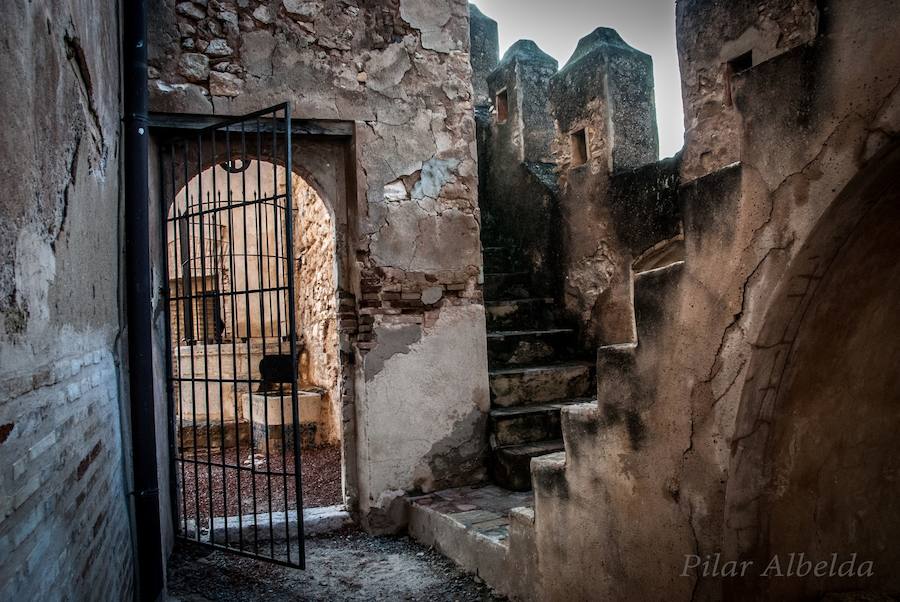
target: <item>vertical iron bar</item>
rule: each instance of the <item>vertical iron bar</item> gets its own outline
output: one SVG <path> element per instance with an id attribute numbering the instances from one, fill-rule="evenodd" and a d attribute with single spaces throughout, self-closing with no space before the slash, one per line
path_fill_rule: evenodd
<path id="1" fill-rule="evenodd" d="M 245 311 L 245 325 L 247 337 L 247 356 L 249 397 L 250 403 L 250 429 L 251 447 L 250 456 L 251 462 L 250 466 L 254 524 L 254 552 L 258 555 L 258 529 L 255 457 L 256 452 L 254 418 L 252 351 L 252 330 L 250 318 L 250 295 L 247 227 L 247 207 L 246 170 L 241 171 L 242 193 L 244 277 L 245 285 L 244 291 Z M 243 167 L 246 160 L 246 140 L 245 123 L 241 121 L 241 159 Z"/>
<path id="2" fill-rule="evenodd" d="M 288 327 L 290 350 L 292 361 L 292 374 L 294 381 L 291 395 L 293 427 L 295 435 L 293 439 L 295 496 L 297 511 L 298 547 L 299 545 L 298 558 L 301 568 L 305 568 L 305 544 L 303 536 L 303 498 L 301 484 L 301 448 L 299 439 L 300 423 L 297 386 L 297 351 L 295 293 L 293 239 L 292 207 L 293 203 L 292 190 L 292 181 L 289 177 L 286 183 L 286 211 L 289 218 L 286 222 L 286 240 L 291 242 L 287 247 L 288 269 L 287 273 L 288 281 Z M 290 170 L 293 164 L 292 133 L 290 104 L 285 106 L 286 143 L 285 148 L 285 162 Z"/>
<path id="3" fill-rule="evenodd" d="M 261 163 L 258 159 L 257 164 L 256 207 L 256 221 L 257 235 L 256 240 L 258 272 L 258 287 L 260 322 L 260 329 L 262 338 L 263 358 L 268 354 L 268 346 L 266 334 L 265 301 L 266 289 L 264 280 L 265 274 L 263 263 L 262 236 L 267 237 L 268 233 L 262 231 L 262 218 L 261 211 L 264 203 L 262 199 Z M 274 556 L 274 535 L 272 511 L 271 462 L 269 438 L 268 392 L 262 392 L 265 399 L 264 407 L 266 469 L 264 473 L 266 480 L 267 502 L 269 525 L 269 532 L 270 554 Z M 262 157 L 261 143 L 260 118 L 256 117 L 256 158 Z"/>
<path id="4" fill-rule="evenodd" d="M 206 411 L 206 438 L 207 444 L 206 457 L 209 514 L 210 542 L 215 544 L 213 524 L 215 515 L 214 505 L 212 472 L 211 421 L 209 391 L 211 384 L 209 372 L 209 339 L 208 324 L 209 318 L 207 310 L 208 292 L 206 272 L 206 226 L 204 222 L 204 207 L 208 204 L 203 195 L 203 144 L 202 134 L 197 135 L 197 174 L 198 206 L 199 220 L 198 218 L 200 256 L 201 302 L 202 311 L 198 313 L 202 320 L 204 380 L 204 395 Z"/>
<path id="5" fill-rule="evenodd" d="M 240 550 L 244 550 L 242 515 L 243 511 L 241 477 L 240 430 L 240 421 L 237 352 L 237 296 L 235 270 L 236 266 L 234 240 L 234 219 L 232 206 L 231 175 L 230 170 L 226 175 L 226 205 L 228 214 L 229 262 L 230 278 L 231 328 L 232 356 L 232 367 L 236 438 L 235 449 L 235 466 L 237 485 L 238 546 Z M 225 131 L 226 143 L 226 160 L 232 165 L 230 129 L 226 127 Z M 251 402 L 251 425 L 252 429 L 252 400 Z"/>
<path id="6" fill-rule="evenodd" d="M 212 176 L 212 199 L 213 203 L 211 215 L 212 225 L 211 241 L 213 256 L 213 270 L 215 281 L 213 339 L 216 346 L 218 361 L 218 375 L 220 426 L 220 449 L 222 477 L 223 518 L 225 523 L 224 536 L 225 546 L 229 545 L 228 494 L 226 464 L 226 442 L 224 408 L 224 383 L 222 354 L 223 348 L 222 333 L 219 326 L 220 322 L 224 325 L 224 320 L 218 313 L 223 310 L 219 303 L 220 292 L 223 288 L 222 273 L 219 258 L 221 248 L 219 220 L 220 198 L 217 194 L 217 165 L 215 159 L 217 154 L 216 139 L 216 129 L 210 130 L 212 159 L 210 169 Z"/>
<path id="7" fill-rule="evenodd" d="M 193 338 L 190 345 L 191 383 L 191 404 L 193 420 L 192 426 L 194 451 L 193 455 L 194 481 L 195 506 L 194 511 L 196 540 L 200 542 L 200 510 L 199 487 L 199 469 L 197 461 L 197 455 L 199 446 L 197 430 L 196 385 L 196 367 L 194 341 Z M 187 264 L 188 278 L 193 279 L 193 227 L 191 215 L 192 203 L 191 199 L 188 166 L 188 142 L 185 140 L 185 191 L 186 215 L 191 253 Z M 194 303 L 193 287 L 189 299 L 190 304 Z M 192 312 L 191 333 L 193 334 L 194 330 L 193 317 Z"/>
<path id="8" fill-rule="evenodd" d="M 273 211 L 274 256 L 268 260 L 275 262 L 276 316 L 276 321 L 278 348 L 278 355 L 283 357 L 282 306 L 284 299 L 281 277 L 282 261 L 280 241 L 285 238 L 280 233 L 279 215 L 282 209 L 278 201 L 279 196 L 276 175 L 275 192 L 273 196 Z M 281 471 L 285 520 L 285 546 L 288 563 L 291 559 L 289 511 L 287 469 L 287 433 L 286 414 L 282 397 L 279 407 L 281 418 Z M 292 177 L 292 172 L 289 165 L 285 166 L 285 178 L 289 181 Z M 273 158 L 277 156 L 277 148 L 273 143 Z M 273 114 L 273 126 L 278 124 Z M 296 383 L 292 382 L 291 389 L 296 388 Z M 300 433 L 293 432 L 292 436 L 297 437 Z M 273 161 L 277 175 L 277 163 Z M 293 244 L 289 241 L 282 241 L 286 244 Z M 291 219 L 290 215 L 284 219 Z M 285 278 L 285 287 L 288 280 Z"/>

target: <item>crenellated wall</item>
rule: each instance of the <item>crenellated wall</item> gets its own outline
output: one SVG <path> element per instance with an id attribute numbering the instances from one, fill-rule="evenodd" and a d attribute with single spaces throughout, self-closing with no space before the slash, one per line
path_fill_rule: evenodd
<path id="1" fill-rule="evenodd" d="M 533 41 L 523 40 L 514 44 L 487 74 L 475 74 L 487 82 L 490 112 L 479 121 L 481 178 L 479 185 L 479 203 L 484 220 L 482 239 L 484 246 L 507 245 L 524 258 L 530 268 L 535 295 L 551 296 L 558 287 L 558 263 L 559 250 L 556 225 L 555 180 L 549 146 L 553 137 L 553 123 L 549 107 L 548 84 L 558 67 L 557 61 L 539 49 Z M 500 96 L 505 99 L 505 117 L 499 113 Z"/>
<path id="2" fill-rule="evenodd" d="M 552 149 L 559 186 L 559 209 L 561 221 L 564 285 L 566 310 L 583 325 L 588 344 L 630 342 L 634 337 L 631 282 L 631 256 L 644 250 L 631 248 L 619 232 L 612 180 L 615 175 L 656 161 L 658 153 L 651 57 L 626 44 L 613 29 L 599 28 L 580 40 L 571 60 L 551 79 L 549 91 L 555 130 Z"/>

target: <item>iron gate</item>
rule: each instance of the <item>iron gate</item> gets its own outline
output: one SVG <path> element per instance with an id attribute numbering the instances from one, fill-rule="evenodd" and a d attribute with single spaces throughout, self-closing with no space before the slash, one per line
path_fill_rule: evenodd
<path id="1" fill-rule="evenodd" d="M 291 117 L 288 103 L 215 124 L 160 149 L 168 322 L 170 423 L 174 452 L 176 535 L 207 545 L 265 560 L 303 568 L 304 559 L 297 366 L 298 355 L 294 286 Z"/>

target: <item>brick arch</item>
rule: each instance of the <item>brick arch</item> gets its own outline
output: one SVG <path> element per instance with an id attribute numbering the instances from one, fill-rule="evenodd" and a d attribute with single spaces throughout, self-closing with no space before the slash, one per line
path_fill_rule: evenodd
<path id="1" fill-rule="evenodd" d="M 843 362 L 878 383 L 880 375 L 870 373 L 878 364 L 865 365 L 861 356 L 885 343 L 892 353 L 900 354 L 900 336 L 858 346 L 860 334 L 873 332 L 873 324 L 858 302 L 897 298 L 889 283 L 900 283 L 900 269 L 894 269 L 900 250 L 900 230 L 884 226 L 900 223 L 900 192 L 896 191 L 895 175 L 900 167 L 900 145 L 895 145 L 870 163 L 846 186 L 823 215 L 786 272 L 770 302 L 763 327 L 753 349 L 735 425 L 725 504 L 725 552 L 728 558 L 748 559 L 765 568 L 772 555 L 791 552 L 784 546 L 805 547 L 812 528 L 817 533 L 826 516 L 808 507 L 810 483 L 797 481 L 810 475 L 816 457 L 835 453 L 839 459 L 852 455 L 852 449 L 831 449 L 849 435 L 882 438 L 881 423 L 885 420 L 900 420 L 900 410 L 895 404 L 892 415 L 884 416 L 885 396 L 869 396 L 865 378 L 845 389 L 837 379 Z M 760 595 L 787 597 L 808 596 L 817 587 L 836 589 L 841 585 L 825 581 L 814 584 L 796 580 L 759 579 L 725 584 L 738 599 L 759 599 Z M 831 522 L 846 519 L 846 492 L 835 486 L 825 493 Z M 865 472 L 854 482 L 875 484 L 879 478 L 877 472 Z M 865 399 L 845 399 L 837 393 L 866 392 Z M 889 316 L 879 327 L 900 328 Z M 848 412 L 860 421 L 833 419 Z M 821 464 L 818 471 L 833 471 L 836 466 Z M 881 451 L 895 458 L 894 449 Z M 808 398 L 814 392 L 820 399 Z"/>

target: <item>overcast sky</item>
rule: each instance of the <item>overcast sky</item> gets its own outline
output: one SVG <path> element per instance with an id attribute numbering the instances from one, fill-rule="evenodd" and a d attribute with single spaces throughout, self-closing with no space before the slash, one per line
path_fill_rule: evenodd
<path id="1" fill-rule="evenodd" d="M 617 30 L 624 40 L 632 46 L 652 56 L 654 65 L 656 104 L 659 132 L 661 157 L 671 156 L 681 148 L 683 140 L 683 117 L 680 84 L 675 41 L 675 11 L 674 0 L 474 0 L 482 12 L 498 22 L 501 55 L 518 39 L 532 39 L 563 66 L 574 50 L 579 39 L 599 26 L 610 27 Z"/>

